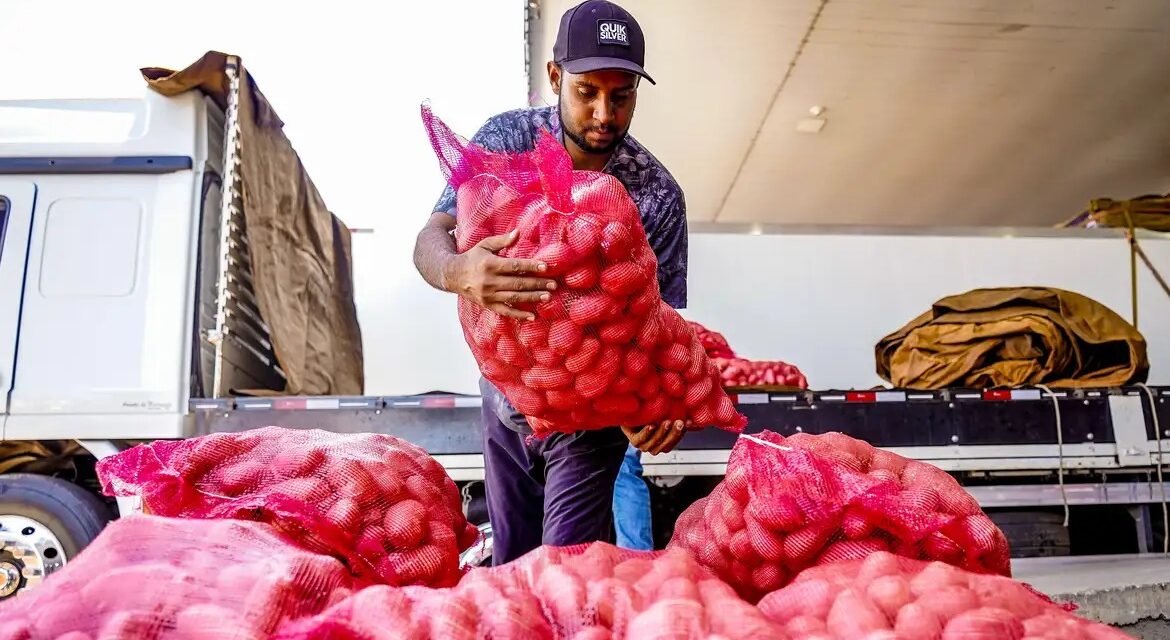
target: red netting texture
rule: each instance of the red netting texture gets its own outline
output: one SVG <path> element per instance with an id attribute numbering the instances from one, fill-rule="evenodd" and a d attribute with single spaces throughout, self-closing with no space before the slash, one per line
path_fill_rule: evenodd
<path id="1" fill-rule="evenodd" d="M 519 154 L 496 154 L 461 139 L 424 106 L 423 119 L 446 177 L 458 194 L 456 240 L 458 252 L 464 252 L 488 237 L 518 231 L 518 241 L 498 254 L 504 257 L 542 260 L 558 286 L 548 302 L 525 308 L 537 316 L 532 322 L 510 319 L 460 298 L 458 306 L 462 331 L 484 377 L 496 385 L 518 411 L 527 416 L 536 435 L 618 426 L 639 426 L 669 420 L 692 419 L 696 427 L 714 426 L 737 432 L 747 423 L 722 388 L 718 373 L 691 326 L 661 299 L 657 278 L 657 259 L 648 243 L 638 210 L 619 180 L 601 172 L 574 171 L 567 151 L 545 130 L 533 151 Z"/>
<path id="2" fill-rule="evenodd" d="M 307 552 L 287 543 L 265 524 L 236 521 L 183 520 L 141 515 L 114 520 L 83 552 L 40 584 L 0 604 L 0 640 L 88 640 L 224 639 L 255 640 L 268 637 L 283 620 L 315 614 L 350 595 L 350 574 L 335 558 Z"/>
<path id="3" fill-rule="evenodd" d="M 758 608 L 794 638 L 833 640 L 875 639 L 904 640 L 1011 640 L 1048 638 L 1059 640 L 1120 640 L 1129 636 L 1106 625 L 1082 619 L 1034 592 L 1027 586 L 1005 577 L 972 573 L 943 563 L 914 560 L 879 551 L 862 560 L 840 562 L 806 570 L 790 585 L 763 598 Z"/>
<path id="4" fill-rule="evenodd" d="M 754 607 L 743 601 L 725 584 L 713 577 L 684 552 L 642 552 L 622 550 L 602 542 L 566 548 L 543 547 L 506 566 L 472 570 L 455 589 L 436 590 L 413 587 L 402 589 L 375 587 L 357 594 L 318 616 L 285 625 L 275 637 L 279 640 L 363 638 L 374 640 L 394 638 L 477 639 L 660 640 L 783 640 L 786 636 Z"/>
<path id="5" fill-rule="evenodd" d="M 355 575 L 368 581 L 399 585 L 453 586 L 460 578 L 459 553 L 476 542 L 479 531 L 465 519 L 458 489 L 439 463 L 420 448 L 396 437 L 378 434 L 339 434 L 322 431 L 268 427 L 239 433 L 221 433 L 179 441 L 161 441 L 138 446 L 101 461 L 97 468 L 105 493 L 114 496 L 142 495 L 144 509 L 151 514 L 187 518 L 231 518 L 267 522 L 307 549 L 343 559 Z"/>
<path id="6" fill-rule="evenodd" d="M 670 546 L 685 548 L 751 602 L 785 585 L 799 572 L 814 565 L 866 557 L 880 551 L 890 551 L 906 557 L 942 561 L 977 572 L 1010 575 L 1008 541 L 975 501 L 951 476 L 934 466 L 901 457 L 839 433 L 785 437 L 769 432 L 741 437 L 731 453 L 725 478 L 708 496 L 697 501 L 678 518 Z"/>

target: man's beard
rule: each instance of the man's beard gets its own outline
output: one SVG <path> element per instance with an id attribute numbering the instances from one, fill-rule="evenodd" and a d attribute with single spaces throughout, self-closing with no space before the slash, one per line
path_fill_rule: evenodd
<path id="1" fill-rule="evenodd" d="M 619 132 L 613 128 L 606 129 L 605 133 L 614 133 L 613 139 L 607 144 L 600 146 L 589 143 L 585 137 L 585 132 L 579 132 L 572 130 L 569 121 L 564 115 L 562 100 L 558 96 L 558 111 L 561 120 L 562 130 L 565 136 L 570 139 L 582 150 L 589 154 L 602 155 L 612 153 L 625 138 L 628 132 Z"/>

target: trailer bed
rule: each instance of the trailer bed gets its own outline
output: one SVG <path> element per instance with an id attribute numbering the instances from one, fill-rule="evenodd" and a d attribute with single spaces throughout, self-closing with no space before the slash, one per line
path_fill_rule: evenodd
<path id="1" fill-rule="evenodd" d="M 840 431 L 911 458 L 928 461 L 950 471 L 995 474 L 1074 471 L 1147 471 L 1160 460 L 1162 446 L 1170 453 L 1170 411 L 1165 407 L 1170 387 L 1126 388 L 1045 391 L 1033 388 L 993 391 L 954 389 L 939 391 L 823 391 L 733 394 L 737 406 L 749 419 L 747 433 L 768 429 L 784 434 Z M 417 444 L 436 456 L 457 480 L 482 479 L 481 398 L 443 393 L 416 396 L 197 399 L 191 402 L 193 417 L 190 435 L 239 431 L 273 424 L 294 428 L 317 428 L 346 433 L 369 432 L 392 434 Z M 647 476 L 722 475 L 736 435 L 713 429 L 688 434 L 673 453 L 644 458 Z M 1164 433 L 1160 441 L 1155 434 L 1155 426 Z M 1142 493 L 1130 486 L 1125 491 Z"/>

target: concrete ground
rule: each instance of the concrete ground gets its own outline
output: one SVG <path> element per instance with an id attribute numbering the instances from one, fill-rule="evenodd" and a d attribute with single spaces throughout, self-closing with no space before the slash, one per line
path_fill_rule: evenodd
<path id="1" fill-rule="evenodd" d="M 1013 561 L 1013 578 L 1027 583 L 1056 600 L 1073 602 L 1080 606 L 1076 614 L 1115 626 L 1136 638 L 1170 640 L 1170 557 L 1159 554 L 1144 555 L 1082 556 L 1078 557 L 1017 559 Z"/>

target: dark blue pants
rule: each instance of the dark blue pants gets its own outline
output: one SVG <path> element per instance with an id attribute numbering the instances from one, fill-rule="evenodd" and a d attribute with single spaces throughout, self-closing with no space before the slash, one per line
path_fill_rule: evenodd
<path id="1" fill-rule="evenodd" d="M 498 565 L 516 559 L 543 544 L 561 546 L 600 541 L 613 542 L 612 509 L 615 481 L 630 442 L 619 428 L 564 434 L 553 434 L 542 440 L 525 441 L 530 437 L 507 428 L 485 402 L 483 412 L 486 499 L 493 532 L 493 564 Z"/>

